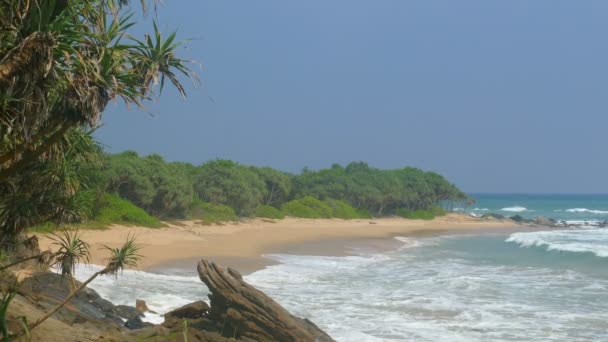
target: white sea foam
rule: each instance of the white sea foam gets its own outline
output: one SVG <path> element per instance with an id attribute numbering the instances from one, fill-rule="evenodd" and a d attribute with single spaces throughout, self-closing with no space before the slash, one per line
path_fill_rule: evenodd
<path id="1" fill-rule="evenodd" d="M 573 209 L 568 209 L 565 211 L 572 213 L 582 213 L 601 214 L 608 214 L 608 211 L 604 210 L 599 210 L 583 208 L 571 208 Z"/>
<path id="2" fill-rule="evenodd" d="M 121 304 L 134 306 L 136 298 L 145 300 L 149 308 L 158 314 L 148 313 L 143 320 L 157 324 L 164 322 L 163 314 L 186 304 L 199 300 L 206 300 L 208 292 L 206 287 L 195 274 L 197 270 L 193 269 L 193 276 L 163 275 L 131 270 L 126 270 L 116 277 L 108 276 L 100 276 L 88 286 L 95 290 L 104 298 L 117 305 Z M 83 281 L 102 268 L 96 265 L 84 266 L 77 266 L 76 275 L 78 280 Z"/>
<path id="3" fill-rule="evenodd" d="M 536 246 L 541 247 L 545 247 L 549 250 L 556 250 L 570 252 L 583 252 L 592 253 L 599 257 L 608 257 L 608 229 L 570 229 L 568 230 L 558 230 L 514 233 L 505 241 L 517 243 L 523 247 L 531 247 Z"/>
<path id="4" fill-rule="evenodd" d="M 607 280 L 592 280 L 579 273 L 531 267 L 506 266 L 472 262 L 448 255 L 438 246 L 436 254 L 422 248 L 408 248 L 382 255 L 339 257 L 277 255 L 271 256 L 281 262 L 245 277 L 246 280 L 270 295 L 295 314 L 313 320 L 338 341 L 503 341 L 526 340 L 560 341 L 567 340 L 603 340 L 608 336 L 604 329 L 608 314 L 608 306 L 601 298 L 608 298 L 604 290 L 608 285 Z M 555 303 L 555 296 L 562 299 Z"/>
<path id="5" fill-rule="evenodd" d="M 521 212 L 528 211 L 528 209 L 524 207 L 520 206 L 515 206 L 511 207 L 506 207 L 501 209 L 502 211 L 515 212 Z"/>
<path id="6" fill-rule="evenodd" d="M 342 257 L 275 255 L 269 256 L 281 263 L 246 276 L 245 280 L 267 293 L 296 315 L 310 319 L 339 341 L 400 341 L 404 340 L 427 341 L 491 341 L 538 340 L 549 341 L 578 340 L 606 340 L 605 323 L 608 319 L 608 279 L 590 278 L 586 275 L 569 270 L 560 270 L 521 266 L 509 266 L 486 262 L 482 255 L 479 259 L 462 259 L 462 252 L 452 253 L 445 243 L 458 243 L 463 236 L 443 236 L 423 239 L 396 237 L 406 245 L 395 251 L 379 254 L 366 254 Z M 176 275 L 164 275 L 135 271 L 126 271 L 117 277 L 100 277 L 90 285 L 103 296 L 116 304 L 134 305 L 135 299 L 142 299 L 160 315 L 147 315 L 146 321 L 161 322 L 163 313 L 190 302 L 206 298 L 207 289 L 195 275 L 194 269 L 192 274 Z M 78 267 L 77 276 L 82 281 L 100 268 L 94 267 Z"/>
<path id="7" fill-rule="evenodd" d="M 489 211 L 489 209 L 487 208 L 475 208 L 472 210 L 477 211 Z"/>
<path id="8" fill-rule="evenodd" d="M 420 247 L 422 244 L 419 239 L 408 237 L 404 237 L 399 236 L 395 237 L 395 239 L 401 242 L 403 242 L 403 246 L 400 247 L 402 248 L 409 248 Z"/>

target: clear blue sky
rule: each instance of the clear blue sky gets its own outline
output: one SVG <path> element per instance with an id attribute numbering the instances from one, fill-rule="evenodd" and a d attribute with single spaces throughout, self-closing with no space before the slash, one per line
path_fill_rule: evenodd
<path id="1" fill-rule="evenodd" d="M 174 91 L 166 91 L 159 102 L 147 106 L 154 116 L 118 105 L 109 107 L 97 136 L 113 153 L 129 149 L 145 154 L 159 153 L 168 160 L 198 163 L 214 158 L 229 158 L 245 164 L 262 165 L 295 172 L 306 166 L 317 169 L 330 166 L 333 162 L 366 161 L 379 168 L 413 166 L 442 173 L 467 192 L 608 192 L 607 125 L 608 121 L 608 1 L 511 0 L 507 1 L 361 0 L 254 1 L 210 0 L 165 1 L 159 10 L 160 27 L 178 29 L 179 36 L 192 39 L 183 55 L 201 62 L 202 86 L 189 88 L 189 99 L 181 101 Z"/>

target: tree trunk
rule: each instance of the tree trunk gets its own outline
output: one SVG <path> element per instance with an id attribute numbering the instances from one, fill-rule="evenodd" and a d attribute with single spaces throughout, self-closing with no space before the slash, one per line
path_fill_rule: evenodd
<path id="1" fill-rule="evenodd" d="M 11 78 L 17 74 L 22 74 L 27 69 L 26 74 L 31 76 L 29 81 L 35 81 L 46 76 L 52 65 L 53 61 L 52 54 L 55 43 L 53 36 L 49 33 L 43 32 L 34 32 L 24 40 L 21 44 L 10 51 L 0 63 L 0 85 L 8 84 Z"/>
<path id="2" fill-rule="evenodd" d="M 65 122 L 62 126 L 39 146 L 35 150 L 23 153 L 23 155 L 21 159 L 4 170 L 0 171 L 0 183 L 4 183 L 11 177 L 15 175 L 20 172 L 26 168 L 32 163 L 36 161 L 40 156 L 46 152 L 63 137 L 70 128 L 73 126 Z"/>

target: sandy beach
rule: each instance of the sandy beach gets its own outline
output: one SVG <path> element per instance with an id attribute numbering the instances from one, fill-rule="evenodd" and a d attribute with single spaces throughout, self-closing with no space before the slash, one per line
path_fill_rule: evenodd
<path id="1" fill-rule="evenodd" d="M 81 230 L 83 238 L 90 243 L 93 263 L 102 264 L 107 255 L 102 247 L 106 245 L 112 247 L 118 247 L 132 233 L 142 246 L 141 252 L 142 258 L 139 268 L 145 270 L 190 263 L 194 266 L 199 258 L 208 258 L 247 273 L 261 268 L 273 262 L 269 259 L 263 258 L 263 254 L 281 253 L 323 255 L 342 255 L 348 253 L 348 249 L 359 246 L 369 248 L 386 249 L 398 246 L 398 241 L 389 238 L 394 236 L 445 232 L 449 233 L 473 231 L 488 231 L 517 228 L 517 224 L 511 221 L 493 221 L 483 220 L 459 214 L 451 214 L 432 220 L 411 220 L 399 218 L 390 218 L 357 220 L 288 218 L 281 220 L 251 219 L 219 226 L 209 226 L 198 224 L 193 221 L 184 221 L 169 223 L 167 228 L 154 229 L 141 227 L 115 225 L 106 230 Z M 43 235 L 40 240 L 41 249 L 53 248 L 52 241 Z"/>

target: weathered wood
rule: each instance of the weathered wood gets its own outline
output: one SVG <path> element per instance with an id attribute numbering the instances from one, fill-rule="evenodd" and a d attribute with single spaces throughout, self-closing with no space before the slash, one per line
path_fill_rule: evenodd
<path id="1" fill-rule="evenodd" d="M 226 269 L 206 260 L 201 260 L 198 265 L 199 278 L 207 285 L 211 293 L 209 297 L 211 306 L 208 314 L 209 319 L 222 323 L 224 336 L 234 336 L 259 341 L 317 341 L 322 342 L 334 340 L 332 338 L 307 319 L 302 319 L 294 316 L 272 299 L 244 281 L 238 272 L 230 268 Z"/>

